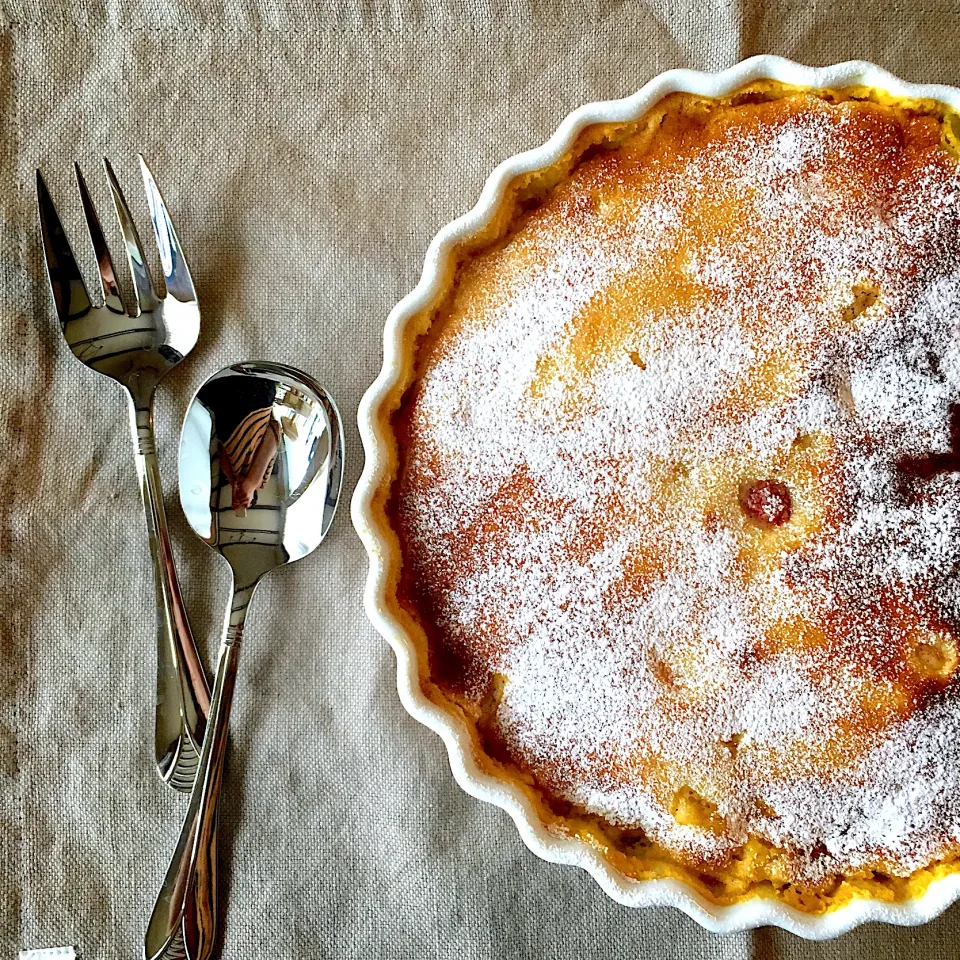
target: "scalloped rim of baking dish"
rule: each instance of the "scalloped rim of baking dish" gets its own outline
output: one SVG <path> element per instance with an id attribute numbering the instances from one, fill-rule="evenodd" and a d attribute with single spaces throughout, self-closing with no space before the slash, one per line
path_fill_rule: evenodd
<path id="1" fill-rule="evenodd" d="M 469 735 L 463 723 L 426 698 L 421 688 L 417 649 L 388 603 L 390 546 L 379 531 L 373 505 L 389 464 L 390 439 L 384 436 L 379 417 L 382 404 L 397 390 L 402 374 L 408 322 L 426 308 L 442 293 L 446 268 L 458 245 L 481 232 L 490 222 L 513 179 L 557 163 L 584 129 L 596 124 L 637 121 L 661 99 L 674 91 L 719 98 L 752 81 L 765 80 L 818 89 L 864 86 L 883 90 L 896 97 L 936 100 L 960 111 L 960 90 L 948 86 L 908 84 L 870 62 L 851 61 L 820 68 L 807 67 L 777 56 L 754 56 L 716 74 L 679 68 L 660 74 L 628 98 L 586 104 L 568 115 L 547 143 L 504 160 L 490 175 L 474 208 L 444 227 L 429 245 L 420 282 L 390 312 L 384 331 L 384 361 L 379 375 L 363 397 L 357 414 L 366 463 L 352 500 L 352 521 L 370 557 L 364 600 L 367 615 L 380 634 L 390 643 L 397 657 L 399 695 L 405 710 L 444 739 L 455 779 L 468 794 L 499 807 L 510 814 L 527 848 L 546 861 L 577 866 L 589 872 L 607 894 L 626 907 L 675 906 L 712 932 L 730 933 L 772 924 L 808 939 L 830 939 L 870 920 L 910 926 L 929 921 L 960 897 L 960 872 L 933 881 L 921 897 L 892 904 L 868 898 L 854 900 L 821 916 L 808 915 L 776 900 L 757 897 L 731 905 L 714 904 L 682 881 L 671 879 L 636 880 L 627 877 L 586 841 L 549 834 L 531 803 L 518 787 L 482 771 L 474 758 Z"/>

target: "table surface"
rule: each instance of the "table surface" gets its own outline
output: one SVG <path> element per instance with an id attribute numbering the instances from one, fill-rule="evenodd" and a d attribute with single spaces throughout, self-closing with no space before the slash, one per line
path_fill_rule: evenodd
<path id="1" fill-rule="evenodd" d="M 960 83 L 957 3 L 741 2 L 560 3 L 509 0 L 312 4 L 305 0 L 72 3 L 0 0 L 0 217 L 0 375 L 0 663 L 0 954 L 41 946 L 76 945 L 83 959 L 138 956 L 143 930 L 186 806 L 152 774 L 153 596 L 122 395 L 70 358 L 57 330 L 42 268 L 35 219 L 34 168 L 40 164 L 72 235 L 82 238 L 70 162 L 81 160 L 98 203 L 108 202 L 98 158 L 112 157 L 141 226 L 147 222 L 134 154 L 146 155 L 173 211 L 202 300 L 203 330 L 197 350 L 164 381 L 157 402 L 158 435 L 174 546 L 194 629 L 209 657 L 221 623 L 227 572 L 186 527 L 175 497 L 175 437 L 191 392 L 215 369 L 240 359 L 269 358 L 311 371 L 338 399 L 348 424 L 346 490 L 351 493 L 363 463 L 354 410 L 379 368 L 382 326 L 389 308 L 416 283 L 431 235 L 474 203 L 486 175 L 503 158 L 546 139 L 570 110 L 587 101 L 628 95 L 658 72 L 678 65 L 715 70 L 762 51 L 817 65 L 863 57 L 909 80 Z M 458 790 L 439 739 L 405 715 L 396 696 L 394 656 L 366 621 L 360 605 L 365 558 L 345 509 L 319 553 L 265 580 L 248 620 L 221 820 L 226 957 L 638 958 L 944 958 L 957 956 L 958 910 L 912 931 L 873 925 L 828 944 L 808 944 L 778 930 L 716 938 L 672 910 L 629 911 L 608 899 L 585 873 L 541 862 L 525 849 L 507 816 Z"/>

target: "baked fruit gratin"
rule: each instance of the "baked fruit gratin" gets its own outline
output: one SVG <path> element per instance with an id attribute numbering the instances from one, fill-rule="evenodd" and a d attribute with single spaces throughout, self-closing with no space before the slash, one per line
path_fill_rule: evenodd
<path id="1" fill-rule="evenodd" d="M 955 115 L 934 101 L 902 101 L 865 87 L 817 92 L 764 80 L 721 99 L 671 93 L 639 122 L 589 126 L 559 163 L 515 181 L 485 234 L 460 248 L 450 267 L 445 295 L 413 322 L 405 384 L 380 413 L 397 450 L 380 508 L 397 544 L 393 573 L 395 614 L 420 645 L 423 694 L 469 726 L 480 767 L 523 788 L 550 831 L 592 843 L 628 878 L 681 878 L 716 904 L 768 896 L 815 915 L 863 896 L 892 901 L 919 896 L 932 879 L 960 868 L 960 695 L 957 681 L 960 541 L 960 178 Z"/>

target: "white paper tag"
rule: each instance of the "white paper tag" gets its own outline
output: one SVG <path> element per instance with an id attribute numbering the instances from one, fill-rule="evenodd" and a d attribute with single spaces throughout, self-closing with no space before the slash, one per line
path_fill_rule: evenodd
<path id="1" fill-rule="evenodd" d="M 19 951 L 19 960 L 76 960 L 76 955 L 74 947 L 57 947 L 55 948 L 46 948 Z"/>

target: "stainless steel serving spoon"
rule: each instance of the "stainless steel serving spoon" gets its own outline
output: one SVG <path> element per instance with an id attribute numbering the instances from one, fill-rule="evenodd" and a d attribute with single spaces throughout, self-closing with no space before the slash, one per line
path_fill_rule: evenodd
<path id="1" fill-rule="evenodd" d="M 327 534 L 339 501 L 342 477 L 343 429 L 335 403 L 314 380 L 293 368 L 265 362 L 236 364 L 215 374 L 198 391 L 186 415 L 180 443 L 180 497 L 186 517 L 195 532 L 225 558 L 233 571 L 233 595 L 228 610 L 195 785 L 175 852 L 149 922 L 144 953 L 147 960 L 200 959 L 211 955 L 216 935 L 215 827 L 230 713 L 245 617 L 250 600 L 261 578 L 273 568 L 300 559 L 315 549 Z"/>

